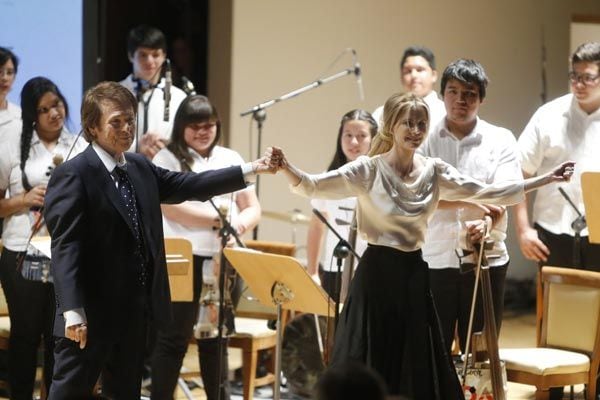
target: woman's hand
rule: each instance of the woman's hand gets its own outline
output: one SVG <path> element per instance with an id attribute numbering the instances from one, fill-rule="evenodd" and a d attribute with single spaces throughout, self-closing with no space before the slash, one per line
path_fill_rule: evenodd
<path id="1" fill-rule="evenodd" d="M 40 185 L 34 187 L 27 192 L 23 192 L 23 206 L 28 208 L 35 207 L 42 207 L 43 205 L 45 195 L 46 191 L 46 185 Z"/>
<path id="2" fill-rule="evenodd" d="M 551 182 L 569 182 L 574 172 L 575 165 L 575 161 L 567 161 L 554 168 L 551 172 L 547 174 Z"/>

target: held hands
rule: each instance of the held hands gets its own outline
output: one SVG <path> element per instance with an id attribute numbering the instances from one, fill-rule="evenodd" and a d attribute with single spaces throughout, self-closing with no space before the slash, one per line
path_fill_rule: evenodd
<path id="1" fill-rule="evenodd" d="M 75 342 L 78 342 L 80 349 L 85 349 L 87 342 L 87 324 L 79 324 L 70 326 L 65 329 L 65 336 L 69 339 Z"/>
<path id="2" fill-rule="evenodd" d="M 264 156 L 252 162 L 253 172 L 257 174 L 266 173 L 274 174 L 287 165 L 285 158 L 281 149 L 277 147 L 268 147 L 265 152 Z"/>

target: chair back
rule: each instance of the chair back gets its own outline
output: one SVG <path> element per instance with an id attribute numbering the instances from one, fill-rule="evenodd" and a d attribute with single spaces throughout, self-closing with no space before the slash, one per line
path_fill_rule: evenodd
<path id="1" fill-rule="evenodd" d="M 191 242 L 187 239 L 175 237 L 167 237 L 164 242 L 169 282 L 172 301 L 192 302 L 193 298 L 193 255 Z"/>
<path id="2" fill-rule="evenodd" d="M 590 356 L 594 354 L 598 357 L 600 346 L 600 273 L 596 272 L 554 267 L 542 267 L 543 298 L 544 316 L 542 320 L 541 346 L 557 348 L 585 353 Z"/>
<path id="3" fill-rule="evenodd" d="M 276 306 L 269 307 L 262 305 L 256 298 L 250 289 L 244 284 L 240 298 L 236 308 L 236 316 L 251 318 L 276 319 L 277 317 Z M 268 253 L 290 256 L 293 257 L 295 254 L 296 248 L 295 244 L 282 242 L 270 241 L 246 240 L 245 243 L 248 248 Z"/>

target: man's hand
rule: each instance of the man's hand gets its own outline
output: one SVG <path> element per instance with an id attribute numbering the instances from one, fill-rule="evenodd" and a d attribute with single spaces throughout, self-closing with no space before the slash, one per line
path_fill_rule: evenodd
<path id="1" fill-rule="evenodd" d="M 268 147 L 266 151 L 264 156 L 252 162 L 252 171 L 256 174 L 268 173 L 273 174 L 277 172 L 280 168 L 280 160 L 279 156 L 274 156 L 272 153 L 272 148 Z"/>
<path id="2" fill-rule="evenodd" d="M 65 331 L 65 336 L 69 339 L 73 341 L 78 342 L 80 349 L 85 349 L 87 342 L 87 324 L 78 324 L 71 326 L 67 327 Z"/>
<path id="3" fill-rule="evenodd" d="M 139 141 L 139 152 L 145 155 L 147 158 L 152 159 L 161 149 L 165 147 L 167 143 L 165 139 L 161 138 L 161 136 L 157 133 L 147 132 L 146 134 L 142 135 Z"/>
<path id="4" fill-rule="evenodd" d="M 537 231 L 530 227 L 529 228 L 522 230 L 518 232 L 519 245 L 523 254 L 527 259 L 538 262 L 545 262 L 550 254 L 550 252 L 546 245 L 539 239 Z"/>

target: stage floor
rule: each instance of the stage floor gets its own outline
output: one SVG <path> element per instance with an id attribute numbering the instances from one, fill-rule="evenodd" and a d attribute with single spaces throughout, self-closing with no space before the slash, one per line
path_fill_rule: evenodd
<path id="1" fill-rule="evenodd" d="M 507 310 L 504 317 L 501 334 L 499 340 L 499 347 L 504 348 L 527 347 L 531 347 L 535 346 L 535 316 L 533 311 L 516 313 Z M 531 400 L 535 399 L 535 388 L 531 386 L 516 384 L 509 382 L 507 399 L 512 400 Z M 184 362 L 184 366 L 191 371 L 198 371 L 198 359 L 195 345 L 191 345 L 185 358 Z M 241 367 L 241 352 L 237 349 L 230 349 L 230 354 L 229 363 L 232 370 Z M 258 388 L 254 397 L 256 399 L 272 399 L 272 391 L 270 387 Z M 198 387 L 191 390 L 195 400 L 202 400 L 206 399 L 204 391 Z M 240 384 L 234 384 L 232 400 L 242 400 Z M 579 385 L 575 387 L 575 399 L 584 399 L 583 394 L 583 385 Z M 175 397 L 178 400 L 183 400 L 187 398 L 181 389 L 178 388 Z M 293 399 L 293 398 L 282 392 L 282 399 Z M 569 398 L 568 390 L 566 390 L 564 400 Z M 0 397 L 0 399 L 6 399 L 6 397 Z"/>

